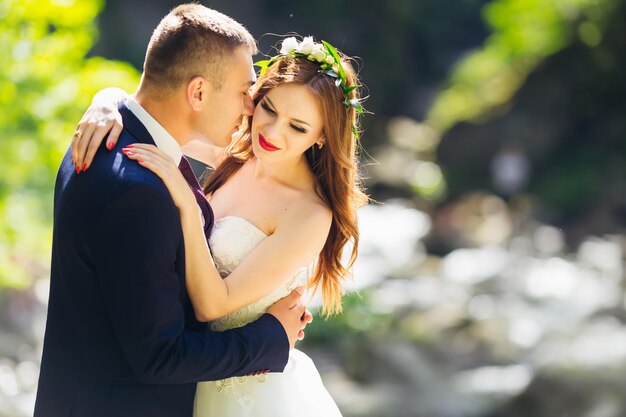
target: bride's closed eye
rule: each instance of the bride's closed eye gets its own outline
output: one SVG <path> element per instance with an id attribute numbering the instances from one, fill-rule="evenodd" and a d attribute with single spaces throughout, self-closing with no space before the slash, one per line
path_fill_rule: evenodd
<path id="1" fill-rule="evenodd" d="M 290 124 L 291 127 L 296 131 L 303 134 L 307 132 L 306 129 L 300 127 L 293 124 Z"/>
<path id="2" fill-rule="evenodd" d="M 263 109 L 270 114 L 275 115 L 276 115 L 276 113 L 269 105 L 266 101 L 262 101 L 260 104 Z M 307 130 L 299 126 L 290 123 L 290 127 L 299 133 L 307 133 Z"/>

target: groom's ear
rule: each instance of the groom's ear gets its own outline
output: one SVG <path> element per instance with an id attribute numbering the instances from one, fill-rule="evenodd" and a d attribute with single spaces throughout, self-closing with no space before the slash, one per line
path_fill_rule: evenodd
<path id="1" fill-rule="evenodd" d="M 207 96 L 209 92 L 209 85 L 208 81 L 204 78 L 200 76 L 196 76 L 187 84 L 187 88 L 186 92 L 188 101 L 193 111 L 200 111 L 206 103 L 208 98 Z"/>

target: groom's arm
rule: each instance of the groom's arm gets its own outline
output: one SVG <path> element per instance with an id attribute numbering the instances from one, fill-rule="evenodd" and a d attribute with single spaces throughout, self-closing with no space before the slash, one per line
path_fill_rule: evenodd
<path id="1" fill-rule="evenodd" d="M 222 332 L 190 332 L 184 330 L 184 311 L 179 297 L 182 290 L 175 262 L 185 262 L 176 256 L 182 239 L 177 210 L 166 191 L 145 185 L 135 185 L 124 191 L 105 208 L 99 220 L 95 246 L 95 265 L 104 298 L 119 344 L 128 363 L 140 379 L 153 383 L 180 383 L 220 379 L 237 375 L 244 375 L 263 369 L 279 372 L 283 370 L 288 358 L 289 344 L 287 336 L 280 322 L 267 313 L 257 321 L 241 328 Z"/>

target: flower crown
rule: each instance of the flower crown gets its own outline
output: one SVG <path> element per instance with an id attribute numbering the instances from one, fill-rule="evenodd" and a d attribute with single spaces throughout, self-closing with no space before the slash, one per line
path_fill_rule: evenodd
<path id="1" fill-rule="evenodd" d="M 261 67 L 260 76 L 262 76 L 272 64 L 281 59 L 288 58 L 306 58 L 311 61 L 318 63 L 321 67 L 320 72 L 335 79 L 335 84 L 342 92 L 344 96 L 343 104 L 348 108 L 353 107 L 360 115 L 365 111 L 358 99 L 349 99 L 349 93 L 361 86 L 357 85 L 348 86 L 346 74 L 341 62 L 339 54 L 335 48 L 327 42 L 322 40 L 321 44 L 313 42 L 313 36 L 307 36 L 300 42 L 294 37 L 289 37 L 283 40 L 279 54 L 267 60 L 255 62 L 255 65 Z M 357 129 L 353 126 L 352 130 L 357 140 L 359 136 Z"/>

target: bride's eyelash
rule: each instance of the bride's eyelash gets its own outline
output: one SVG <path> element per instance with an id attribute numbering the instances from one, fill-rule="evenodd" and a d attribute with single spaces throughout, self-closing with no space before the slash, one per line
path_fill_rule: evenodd
<path id="1" fill-rule="evenodd" d="M 305 129 L 295 125 L 291 124 L 289 125 L 295 130 L 300 133 L 306 133 L 306 131 Z"/>
<path id="2" fill-rule="evenodd" d="M 266 111 L 271 114 L 275 115 L 276 113 L 274 110 L 270 108 L 268 104 L 264 101 L 262 101 L 260 105 Z M 303 134 L 307 132 L 307 130 L 301 127 L 295 125 L 290 123 L 290 127 L 296 131 Z"/>

